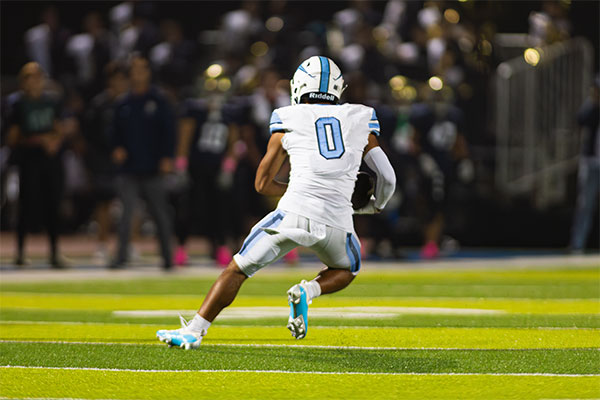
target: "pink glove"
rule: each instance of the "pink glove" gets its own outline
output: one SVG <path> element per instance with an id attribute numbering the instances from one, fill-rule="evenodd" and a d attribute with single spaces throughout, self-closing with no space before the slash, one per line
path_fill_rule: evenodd
<path id="1" fill-rule="evenodd" d="M 177 157 L 175 161 L 175 167 L 176 171 L 182 172 L 186 170 L 187 170 L 188 164 L 188 159 L 185 157 Z"/>
<path id="2" fill-rule="evenodd" d="M 231 157 L 225 157 L 223 161 L 221 167 L 222 171 L 228 173 L 232 173 L 235 169 L 237 165 L 236 160 Z"/>

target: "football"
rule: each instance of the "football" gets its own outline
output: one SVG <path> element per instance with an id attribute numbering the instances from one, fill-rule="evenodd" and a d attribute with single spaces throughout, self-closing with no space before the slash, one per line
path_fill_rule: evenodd
<path id="1" fill-rule="evenodd" d="M 355 210 L 359 209 L 366 206 L 374 192 L 374 180 L 372 176 L 368 173 L 360 171 L 357 176 L 353 193 L 351 199 L 352 205 Z"/>

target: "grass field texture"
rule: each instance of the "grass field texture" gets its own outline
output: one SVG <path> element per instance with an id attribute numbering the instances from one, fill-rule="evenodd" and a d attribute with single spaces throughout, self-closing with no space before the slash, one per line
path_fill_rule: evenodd
<path id="1" fill-rule="evenodd" d="M 195 399 L 275 399 L 295 397 L 313 399 L 600 399 L 600 269 L 596 267 L 566 267 L 489 269 L 485 268 L 422 269 L 418 266 L 393 269 L 366 263 L 352 285 L 342 292 L 315 299 L 310 309 L 308 337 L 295 341 L 285 327 L 288 312 L 285 291 L 294 283 L 312 277 L 319 267 L 264 270 L 246 282 L 234 304 L 213 324 L 200 349 L 192 352 L 167 347 L 155 339 L 156 329 L 178 327 L 178 313 L 191 318 L 219 271 L 212 271 L 196 277 L 169 276 L 148 278 L 121 278 L 118 273 L 101 280 L 39 281 L 0 280 L 0 398 Z"/>

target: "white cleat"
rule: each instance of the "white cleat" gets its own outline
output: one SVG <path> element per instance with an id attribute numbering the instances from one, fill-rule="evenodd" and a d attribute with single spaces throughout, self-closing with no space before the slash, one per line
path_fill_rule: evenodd
<path id="1" fill-rule="evenodd" d="M 306 330 L 304 320 L 302 314 L 295 319 L 290 317 L 287 327 L 291 332 L 292 336 L 297 339 L 303 339 L 306 335 Z"/>
<path id="2" fill-rule="evenodd" d="M 180 316 L 181 328 L 173 330 L 160 330 L 156 332 L 157 337 L 161 342 L 165 342 L 169 348 L 177 346 L 186 350 L 195 349 L 199 347 L 206 332 L 205 330 L 198 332 L 190 329 L 186 320 Z"/>
<path id="3" fill-rule="evenodd" d="M 291 332 L 292 336 L 298 339 L 302 339 L 307 335 L 308 321 L 308 306 L 310 303 L 305 288 L 301 285 L 306 282 L 303 280 L 301 284 L 297 284 L 288 290 L 288 303 L 290 306 L 290 312 L 287 327 Z"/>

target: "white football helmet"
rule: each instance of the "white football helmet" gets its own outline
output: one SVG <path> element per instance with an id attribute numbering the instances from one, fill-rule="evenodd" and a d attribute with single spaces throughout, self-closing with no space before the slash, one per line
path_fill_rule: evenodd
<path id="1" fill-rule="evenodd" d="M 335 102 L 337 103 L 346 87 L 342 75 L 340 68 L 329 58 L 322 56 L 313 56 L 302 62 L 296 71 L 290 83 L 291 91 L 291 104 L 294 105 L 300 104 L 301 97 L 305 94 L 310 94 L 317 100 L 323 100 Z"/>

